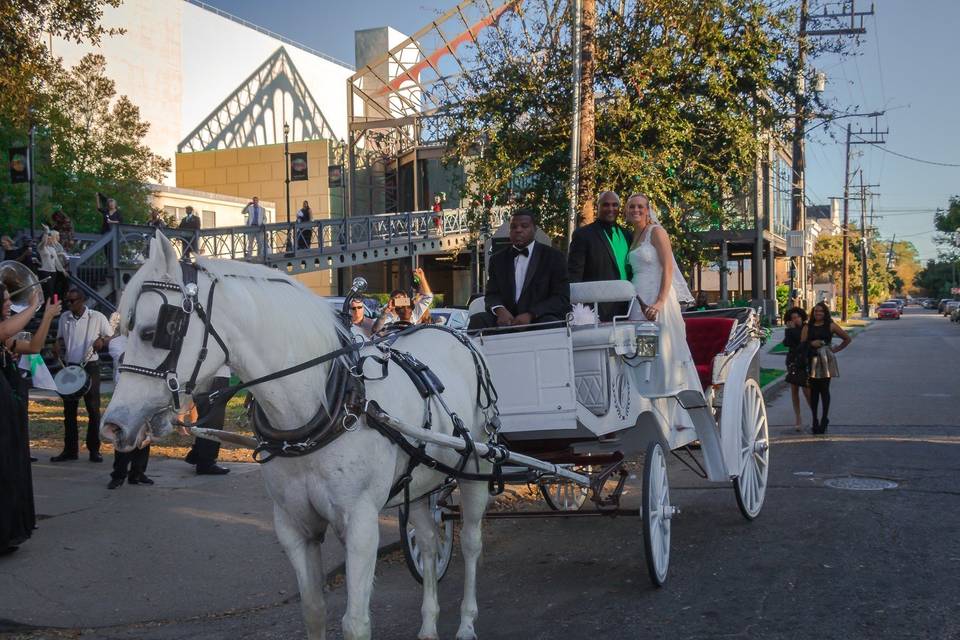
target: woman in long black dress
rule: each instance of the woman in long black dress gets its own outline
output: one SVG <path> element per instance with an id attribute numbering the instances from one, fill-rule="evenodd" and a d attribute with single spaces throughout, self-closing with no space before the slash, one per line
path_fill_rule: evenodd
<path id="1" fill-rule="evenodd" d="M 832 378 L 831 367 L 823 360 L 847 347 L 851 341 L 849 334 L 831 319 L 829 308 L 823 301 L 815 305 L 811 311 L 809 320 L 803 329 L 801 340 L 808 343 L 813 354 L 812 358 L 819 358 L 821 362 L 819 367 L 812 361 L 809 384 L 811 396 L 810 402 L 813 415 L 812 433 L 817 434 L 825 434 L 829 425 L 829 412 L 831 400 L 830 383 Z M 831 345 L 834 334 L 842 339 L 842 343 L 836 347 Z M 821 403 L 823 408 L 822 414 L 818 416 L 818 408 Z M 824 348 L 831 353 L 820 352 Z"/>
<path id="2" fill-rule="evenodd" d="M 16 368 L 20 354 L 38 352 L 44 341 L 52 321 L 60 312 L 60 305 L 48 302 L 39 329 L 30 340 L 16 340 L 17 333 L 23 330 L 38 307 L 41 298 L 37 290 L 26 309 L 11 317 L 11 299 L 4 285 L 0 283 L 0 381 L 0 488 L 0 555 L 13 551 L 32 534 L 36 522 L 34 506 L 30 460 L 27 408 L 28 387 Z"/>
<path id="3" fill-rule="evenodd" d="M 795 415 L 795 431 L 799 432 L 803 430 L 801 411 L 800 394 L 801 388 L 809 406 L 810 400 L 810 390 L 808 384 L 808 351 L 809 347 L 802 339 L 803 328 L 807 318 L 806 312 L 801 307 L 794 307 L 785 312 L 785 331 L 783 343 L 788 349 L 786 357 L 786 381 L 790 384 L 793 408 Z"/>

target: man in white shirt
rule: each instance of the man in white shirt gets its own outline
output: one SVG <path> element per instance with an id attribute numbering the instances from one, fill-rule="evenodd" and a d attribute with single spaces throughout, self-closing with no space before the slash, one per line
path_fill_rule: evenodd
<path id="1" fill-rule="evenodd" d="M 114 334 L 114 329 L 104 315 L 85 306 L 85 295 L 79 289 L 71 288 L 66 295 L 67 312 L 59 316 L 58 337 L 54 347 L 54 355 L 58 358 L 65 352 L 65 364 L 82 365 L 90 379 L 90 387 L 83 397 L 88 416 L 86 444 L 91 462 L 101 462 L 99 433 L 100 411 L 100 376 L 98 352 L 105 348 Z M 79 450 L 77 416 L 79 400 L 64 398 L 64 449 L 60 454 L 51 458 L 52 463 L 77 459 Z"/>
<path id="2" fill-rule="evenodd" d="M 255 253 L 259 253 L 260 249 L 254 250 L 254 245 L 259 245 L 260 243 L 258 234 L 262 232 L 262 228 L 266 223 L 266 212 L 260 204 L 258 196 L 253 196 L 252 201 L 246 205 L 242 212 L 246 217 L 247 226 L 256 227 L 258 229 L 248 235 L 248 241 L 245 253 L 246 257 L 248 258 Z"/>
<path id="3" fill-rule="evenodd" d="M 422 268 L 416 268 L 414 272 L 414 281 L 418 283 L 420 296 L 413 302 L 407 292 L 402 290 L 396 290 L 392 292 L 389 302 L 375 323 L 372 332 L 377 333 L 386 326 L 398 322 L 410 324 L 418 324 L 422 317 L 432 304 L 434 297 Z"/>

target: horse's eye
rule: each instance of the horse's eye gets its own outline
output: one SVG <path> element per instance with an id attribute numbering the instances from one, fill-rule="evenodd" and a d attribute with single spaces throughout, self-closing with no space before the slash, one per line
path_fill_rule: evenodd
<path id="1" fill-rule="evenodd" d="M 154 338 L 155 334 L 155 328 L 148 328 L 141 330 L 140 335 L 141 340 L 148 342 L 152 342 Z"/>

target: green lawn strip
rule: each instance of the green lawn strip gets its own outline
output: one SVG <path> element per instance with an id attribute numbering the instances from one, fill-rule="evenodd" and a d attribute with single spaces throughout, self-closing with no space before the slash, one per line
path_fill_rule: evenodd
<path id="1" fill-rule="evenodd" d="M 63 404 L 59 399 L 37 398 L 30 401 L 28 409 L 31 444 L 34 447 L 57 449 L 63 447 Z M 173 432 L 151 446 L 151 454 L 181 459 L 192 445 L 194 438 L 183 434 L 175 428 Z M 244 397 L 234 397 L 227 404 L 224 429 L 236 433 L 252 436 L 249 426 L 243 416 Z M 221 451 L 220 459 L 239 461 L 250 461 L 250 452 L 245 449 L 229 449 L 225 447 Z M 86 429 L 86 412 L 82 402 L 78 411 L 78 420 L 81 439 Z M 101 399 L 101 411 L 104 411 L 111 398 L 111 394 L 102 394 Z M 103 448 L 105 453 L 112 452 L 112 448 L 108 445 Z"/>
<path id="2" fill-rule="evenodd" d="M 760 368 L 760 384 L 761 388 L 785 374 L 785 370 L 777 368 Z"/>

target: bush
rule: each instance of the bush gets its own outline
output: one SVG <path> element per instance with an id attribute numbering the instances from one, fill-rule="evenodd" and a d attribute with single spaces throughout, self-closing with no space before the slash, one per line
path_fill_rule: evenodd
<path id="1" fill-rule="evenodd" d="M 777 303 L 777 310 L 779 314 L 783 314 L 788 307 L 790 289 L 787 284 L 782 284 L 777 286 L 775 292 Z"/>

